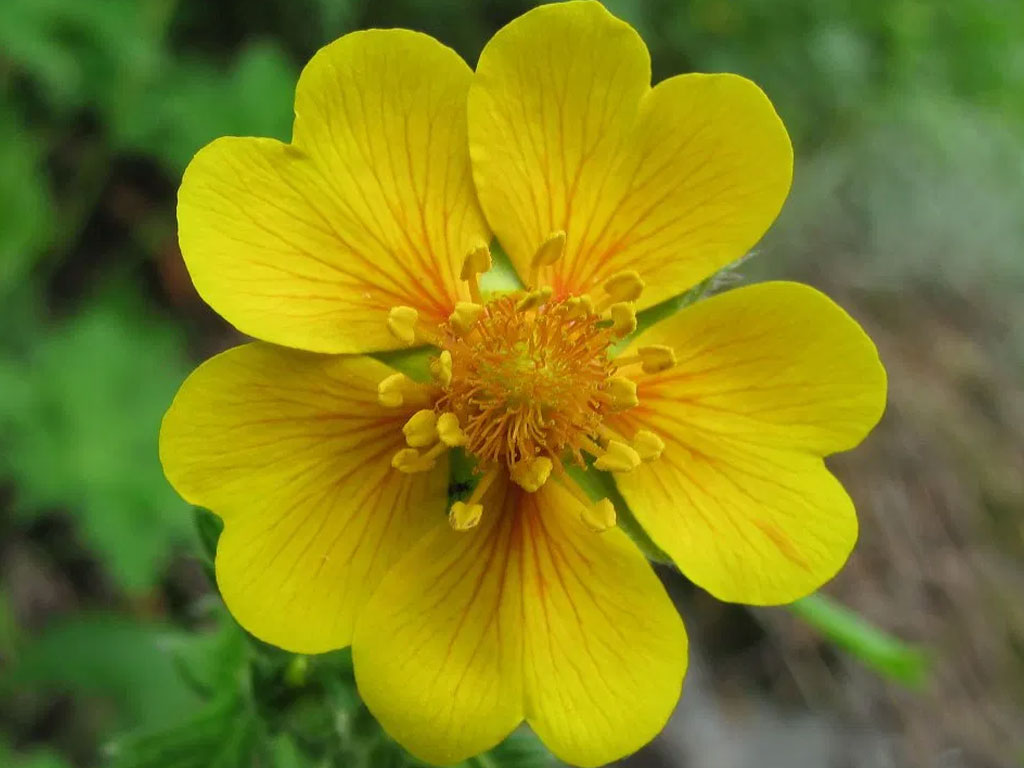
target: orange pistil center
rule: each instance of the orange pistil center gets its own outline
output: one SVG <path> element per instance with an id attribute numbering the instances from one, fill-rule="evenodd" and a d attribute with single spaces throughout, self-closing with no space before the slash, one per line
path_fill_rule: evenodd
<path id="1" fill-rule="evenodd" d="M 492 266 L 489 250 L 481 244 L 468 251 L 461 274 L 472 300 L 456 303 L 447 321 L 438 325 L 422 322 L 414 307 L 395 306 L 386 319 L 394 336 L 407 344 L 431 344 L 440 350 L 431 365 L 433 381 L 420 383 L 395 372 L 378 384 L 378 402 L 389 407 L 418 407 L 402 428 L 408 445 L 393 456 L 391 466 L 403 473 L 428 472 L 447 449 L 460 448 L 475 457 L 480 478 L 469 498 L 452 503 L 448 519 L 456 530 L 472 529 L 482 519 L 484 494 L 502 471 L 525 491 L 536 492 L 552 477 L 579 499 L 584 523 L 598 531 L 616 524 L 614 507 L 608 499 L 592 501 L 564 470 L 566 461 L 585 467 L 584 452 L 592 457 L 594 469 L 625 473 L 659 457 L 665 445 L 655 433 L 641 429 L 625 435 L 606 424 L 609 414 L 637 406 L 637 386 L 625 371 L 637 367 L 650 375 L 675 365 L 674 351 L 665 346 L 640 346 L 631 354 L 614 359 L 608 353 L 613 343 L 637 329 L 635 303 L 644 286 L 637 272 L 628 271 L 609 276 L 596 303 L 587 294 L 553 299 L 551 288 L 529 289 L 485 299 L 478 277 Z M 566 240 L 564 232 L 554 232 L 542 242 L 532 262 L 529 279 L 536 286 L 541 270 L 560 259 Z"/>
<path id="2" fill-rule="evenodd" d="M 454 413 L 466 435 L 465 449 L 482 462 L 502 463 L 509 467 L 539 456 L 549 457 L 556 465 L 566 456 L 583 465 L 581 451 L 585 441 L 598 438 L 598 431 L 611 402 L 605 391 L 614 369 L 606 350 L 615 339 L 610 328 L 599 326 L 599 317 L 563 299 L 521 309 L 524 301 L 506 295 L 486 303 L 469 332 L 462 335 L 448 323 L 441 327 L 441 345 L 451 353 L 451 380 L 438 401 L 437 409 Z"/>

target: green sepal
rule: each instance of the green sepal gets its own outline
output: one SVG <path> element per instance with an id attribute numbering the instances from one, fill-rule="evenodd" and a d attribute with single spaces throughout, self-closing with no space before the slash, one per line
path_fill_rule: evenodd
<path id="1" fill-rule="evenodd" d="M 716 279 L 720 273 L 715 273 L 684 293 L 672 297 L 637 313 L 637 328 L 631 336 L 637 335 L 658 322 L 693 304 L 705 296 L 715 284 Z"/>
<path id="2" fill-rule="evenodd" d="M 492 263 L 492 268 L 480 276 L 480 284 L 482 292 L 489 293 L 523 290 L 525 286 L 521 278 L 507 255 L 496 240 L 490 244 Z"/>
<path id="3" fill-rule="evenodd" d="M 553 768 L 556 764 L 555 759 L 532 731 L 525 727 L 520 727 L 490 751 L 474 757 L 462 764 L 466 768 Z"/>
<path id="4" fill-rule="evenodd" d="M 193 511 L 195 527 L 201 550 L 208 560 L 212 562 L 215 558 L 218 541 L 224 526 L 222 519 L 205 508 L 196 507 Z"/>
<path id="5" fill-rule="evenodd" d="M 429 381 L 431 377 L 430 366 L 431 359 L 437 356 L 438 350 L 432 346 L 424 346 L 420 347 L 409 348 L 378 352 L 369 355 L 397 371 L 404 374 L 414 381 L 421 382 Z"/>
<path id="6" fill-rule="evenodd" d="M 640 334 L 652 326 L 715 292 L 724 286 L 738 281 L 741 277 L 737 270 L 752 254 L 748 255 L 724 267 L 686 291 L 645 309 L 637 313 L 637 327 L 635 331 L 616 344 L 613 350 L 613 355 L 618 354 Z"/>
<path id="7" fill-rule="evenodd" d="M 453 448 L 448 453 L 450 470 L 449 475 L 448 498 L 448 507 L 456 501 L 464 501 L 468 497 L 478 481 L 480 476 L 476 471 L 477 464 L 475 459 L 461 448 Z"/>

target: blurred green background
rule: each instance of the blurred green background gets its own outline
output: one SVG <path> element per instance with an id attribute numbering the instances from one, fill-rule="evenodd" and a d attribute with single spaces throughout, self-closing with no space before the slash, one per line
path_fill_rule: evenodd
<path id="1" fill-rule="evenodd" d="M 0 764 L 3 768 L 404 766 L 412 763 L 378 731 L 354 695 L 346 653 L 299 660 L 252 642 L 226 617 L 210 585 L 207 552 L 217 524 L 187 507 L 164 482 L 155 452 L 159 421 L 177 386 L 196 361 L 239 340 L 193 291 L 176 245 L 174 203 L 180 173 L 196 149 L 221 134 L 289 137 L 293 86 L 301 66 L 319 46 L 352 29 L 397 26 L 426 30 L 473 62 L 490 34 L 533 3 L 507 0 L 0 0 Z M 875 337 L 890 373 L 890 407 L 881 426 L 860 449 L 833 462 L 861 511 L 862 540 L 844 572 L 826 590 L 868 621 L 924 650 L 930 662 L 926 679 L 885 667 L 903 654 L 884 637 L 843 637 L 844 618 L 811 603 L 798 611 L 747 609 L 717 603 L 668 572 L 663 574 L 689 623 L 694 657 L 683 703 L 663 735 L 627 765 L 744 768 L 748 766 L 1005 766 L 1024 763 L 1024 217 L 1024 5 L 1018 0 L 608 0 L 607 7 L 636 26 L 651 48 L 656 80 L 684 71 L 734 71 L 763 85 L 789 127 L 798 153 L 794 191 L 777 225 L 741 270 L 743 279 L 789 277 L 813 283 L 841 301 Z M 547 766 L 549 760 L 524 733 L 472 764 L 491 768 Z"/>

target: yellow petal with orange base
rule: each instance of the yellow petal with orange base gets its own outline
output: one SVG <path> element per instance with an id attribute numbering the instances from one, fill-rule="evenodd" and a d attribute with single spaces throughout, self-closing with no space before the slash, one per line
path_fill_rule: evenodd
<path id="1" fill-rule="evenodd" d="M 615 527 L 596 534 L 583 520 L 584 508 L 560 485 L 551 481 L 536 494 L 526 494 L 521 502 L 523 559 L 525 658 L 527 722 L 554 754 L 569 765 L 600 766 L 634 752 L 660 732 L 678 700 L 687 663 L 687 640 L 682 621 L 646 559 L 622 531 Z"/>
<path id="2" fill-rule="evenodd" d="M 469 297 L 457 280 L 462 261 L 473 244 L 491 239 L 475 199 L 466 146 L 465 103 L 472 72 L 456 53 L 427 36 L 404 30 L 374 30 L 349 34 L 321 49 L 305 68 L 297 85 L 293 142 L 233 137 L 218 139 L 200 151 L 186 169 L 178 200 L 179 241 L 186 264 L 201 297 L 242 332 L 273 343 L 320 352 L 349 353 L 395 348 L 402 343 L 389 333 L 386 323 L 390 306 L 412 306 L 426 322 L 443 322 L 458 299 Z"/>
<path id="3" fill-rule="evenodd" d="M 189 503 L 209 508 L 225 520 L 215 561 L 218 586 L 229 609 L 242 626 L 262 640 L 294 652 L 317 653 L 349 645 L 355 617 L 387 568 L 438 519 L 443 519 L 447 498 L 447 461 L 441 460 L 432 472 L 406 476 L 391 469 L 391 456 L 405 444 L 401 426 L 416 408 L 385 408 L 377 403 L 377 382 L 391 371 L 376 360 L 357 357 L 325 357 L 257 343 L 232 349 L 205 362 L 184 382 L 162 424 L 159 450 L 167 479 Z"/>
<path id="4" fill-rule="evenodd" d="M 852 501 L 824 464 L 822 456 L 854 447 L 873 428 L 885 408 L 886 378 L 874 345 L 853 319 L 821 292 L 796 283 L 773 282 L 736 289 L 695 304 L 640 335 L 635 345 L 663 344 L 674 347 L 678 364 L 665 372 L 638 376 L 639 406 L 610 420 L 612 427 L 628 435 L 645 428 L 662 439 L 665 446 L 660 458 L 616 477 L 617 486 L 652 539 L 673 558 L 685 575 L 720 599 L 751 604 L 784 604 L 812 592 L 833 576 L 844 563 L 857 538 L 857 521 Z"/>
<path id="5" fill-rule="evenodd" d="M 692 74 L 673 77 L 652 88 L 649 55 L 638 33 L 593 1 L 545 4 L 512 21 L 495 35 L 482 51 L 469 97 L 469 138 L 475 182 L 487 220 L 525 280 L 533 254 L 551 231 L 565 231 L 564 256 L 552 266 L 541 268 L 541 283 L 551 283 L 557 296 L 591 291 L 617 273 L 634 269 L 647 285 L 637 304 L 642 308 L 682 292 L 722 266 L 744 255 L 763 235 L 780 210 L 792 180 L 792 149 L 786 131 L 768 99 L 756 85 L 740 76 Z"/>
<path id="6" fill-rule="evenodd" d="M 581 522 L 581 503 L 552 481 L 531 495 L 503 478 L 485 496 L 483 518 L 477 528 L 456 533 L 445 522 L 390 571 L 359 619 L 352 647 L 359 692 L 384 728 L 416 757 L 439 765 L 461 761 L 498 743 L 524 718 L 556 756 L 576 766 L 599 766 L 636 750 L 662 729 L 679 696 L 686 663 L 687 642 L 683 624 L 647 561 L 618 528 L 596 534 Z"/>

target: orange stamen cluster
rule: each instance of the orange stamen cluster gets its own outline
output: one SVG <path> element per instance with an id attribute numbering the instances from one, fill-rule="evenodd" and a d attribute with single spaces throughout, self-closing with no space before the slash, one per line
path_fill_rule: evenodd
<path id="1" fill-rule="evenodd" d="M 550 287 L 515 292 L 484 299 L 478 276 L 491 267 L 490 253 L 483 244 L 469 250 L 460 277 L 466 281 L 472 302 L 457 302 L 448 320 L 440 326 L 422 323 L 414 308 L 394 307 L 387 322 L 394 335 L 406 343 L 430 343 L 441 349 L 431 366 L 433 382 L 417 383 L 398 373 L 379 382 L 379 402 L 390 407 L 419 405 L 402 430 L 408 444 L 391 459 L 394 469 L 405 473 L 428 471 L 446 450 L 460 447 L 476 459 L 480 480 L 467 500 L 454 502 L 448 514 L 453 529 L 466 530 L 477 525 L 483 513 L 482 498 L 501 471 L 527 492 L 536 492 L 552 477 L 583 504 L 582 522 L 597 531 L 615 525 L 615 510 L 608 498 L 592 502 L 565 471 L 567 461 L 585 468 L 584 453 L 591 455 L 595 469 L 625 473 L 659 457 L 665 445 L 657 435 L 643 429 L 628 437 L 607 426 L 607 415 L 638 405 L 637 385 L 622 371 L 637 366 L 650 375 L 675 365 L 674 350 L 661 346 L 640 347 L 633 354 L 613 360 L 608 353 L 613 343 L 636 329 L 635 303 L 644 286 L 637 272 L 618 273 L 605 281 L 596 304 L 587 294 L 553 299 Z M 536 284 L 540 270 L 558 261 L 567 240 L 563 232 L 548 235 L 538 249 L 530 271 L 531 282 Z"/>
<path id="2" fill-rule="evenodd" d="M 514 465 L 543 455 L 557 466 L 565 455 L 582 465 L 582 439 L 596 435 L 612 400 L 605 391 L 614 369 L 606 351 L 614 339 L 610 329 L 598 326 L 599 317 L 566 300 L 554 301 L 520 311 L 524 299 L 506 295 L 488 302 L 468 333 L 460 334 L 449 325 L 442 327 L 442 345 L 450 352 L 452 361 L 451 382 L 437 403 L 437 408 L 454 413 L 467 436 L 466 449 L 481 461 Z"/>

